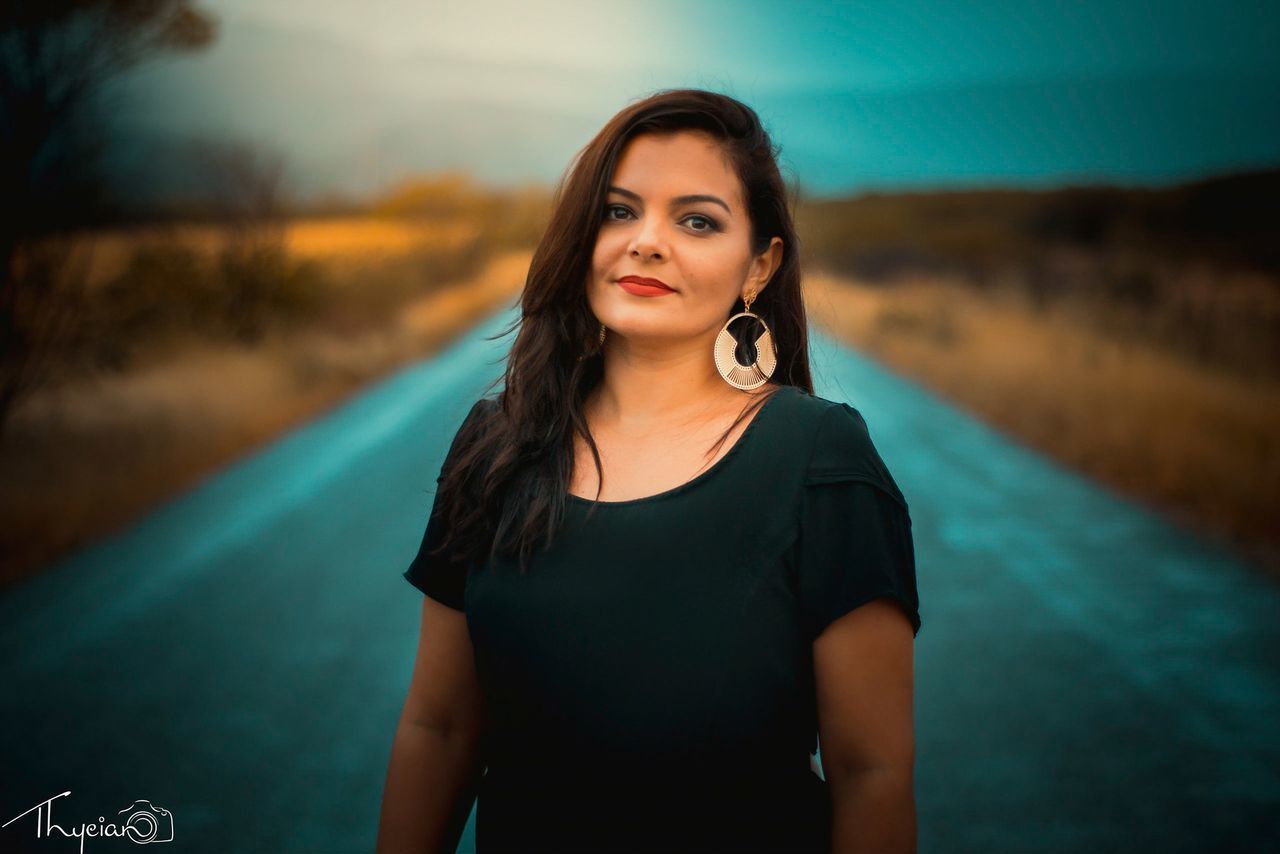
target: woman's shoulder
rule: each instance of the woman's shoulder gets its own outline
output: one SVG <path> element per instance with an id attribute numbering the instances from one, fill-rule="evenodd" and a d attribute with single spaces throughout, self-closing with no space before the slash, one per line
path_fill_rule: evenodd
<path id="1" fill-rule="evenodd" d="M 784 421 L 792 430 L 805 437 L 811 445 L 847 444 L 869 439 L 867 425 L 860 411 L 845 402 L 831 400 L 796 386 L 784 386 L 777 391 L 786 395 L 788 399 L 782 406 L 786 411 Z"/>
<path id="2" fill-rule="evenodd" d="M 474 401 L 463 423 L 465 424 L 479 418 L 483 418 L 500 409 L 501 405 L 499 398 L 492 396 L 481 396 Z"/>
<path id="3" fill-rule="evenodd" d="M 804 477 L 805 485 L 812 485 L 843 481 L 863 481 L 881 488 L 905 505 L 905 500 L 876 446 L 871 429 L 860 410 L 846 402 L 831 400 L 798 388 L 793 392 L 788 422 L 804 437 L 807 450 L 807 460 Z"/>
<path id="4" fill-rule="evenodd" d="M 830 410 L 848 407 L 844 403 L 828 399 L 798 386 L 780 386 L 776 392 L 789 395 L 789 408 L 793 417 L 799 419 L 798 423 L 816 426 Z"/>
<path id="5" fill-rule="evenodd" d="M 475 400 L 462 420 L 454 439 L 473 439 L 477 433 L 484 432 L 492 421 L 494 416 L 501 408 L 500 400 L 496 397 L 482 396 Z"/>
<path id="6" fill-rule="evenodd" d="M 445 471 L 453 466 L 469 447 L 483 434 L 488 430 L 492 414 L 499 409 L 501 403 L 495 398 L 483 396 L 473 402 L 452 435 L 438 481 L 443 480 Z"/>

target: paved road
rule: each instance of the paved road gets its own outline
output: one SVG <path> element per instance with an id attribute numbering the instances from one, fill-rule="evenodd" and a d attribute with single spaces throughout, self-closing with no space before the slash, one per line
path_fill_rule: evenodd
<path id="1" fill-rule="evenodd" d="M 71 830 L 109 820 L 141 798 L 172 813 L 175 851 L 372 851 L 389 745 L 412 663 L 420 596 L 399 577 L 417 546 L 440 459 L 470 403 L 493 375 L 509 339 L 487 342 L 511 317 L 498 315 L 434 361 L 414 366 L 169 503 L 120 535 L 85 550 L 0 598 L 0 825 L 51 798 L 52 821 Z M 1246 565 L 1064 470 L 874 364 L 815 335 L 817 392 L 858 406 L 913 509 L 923 623 L 916 647 L 917 794 L 921 852 L 1280 851 L 1280 592 Z M 0 829 L 0 851 L 80 851 L 79 840 L 37 839 L 34 811 Z M 132 849 L 118 840 L 87 839 L 84 851 Z"/>

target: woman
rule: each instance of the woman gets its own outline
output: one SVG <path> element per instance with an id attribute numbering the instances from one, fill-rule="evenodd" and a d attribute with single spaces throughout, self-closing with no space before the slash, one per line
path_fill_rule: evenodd
<path id="1" fill-rule="evenodd" d="M 912 652 L 919 621 L 909 510 L 856 409 L 812 395 L 796 235 L 771 141 L 751 108 L 729 97 L 699 90 L 663 91 L 624 109 L 582 150 L 557 192 L 553 216 L 532 261 L 501 395 L 475 402 L 447 452 L 419 553 L 403 575 L 425 593 L 417 661 L 392 752 L 381 817 L 379 852 L 452 850 L 476 792 L 477 851 L 908 851 L 914 848 Z M 818 735 L 825 781 L 811 769 Z"/>

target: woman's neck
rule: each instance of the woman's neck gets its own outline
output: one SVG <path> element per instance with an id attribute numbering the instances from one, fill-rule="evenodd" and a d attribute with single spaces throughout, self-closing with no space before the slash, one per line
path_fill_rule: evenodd
<path id="1" fill-rule="evenodd" d="M 689 424 L 715 417 L 726 409 L 743 403 L 749 394 L 727 384 L 716 370 L 709 346 L 659 354 L 638 354 L 619 348 L 605 353 L 604 377 L 587 402 L 588 420 L 615 425 L 625 433 L 642 434 L 651 427 Z"/>

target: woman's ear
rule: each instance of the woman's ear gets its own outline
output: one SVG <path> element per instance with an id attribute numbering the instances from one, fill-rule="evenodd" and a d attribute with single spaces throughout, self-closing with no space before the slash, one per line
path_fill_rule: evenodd
<path id="1" fill-rule="evenodd" d="M 758 296 L 765 288 L 780 265 L 783 255 L 783 242 L 781 238 L 776 236 L 771 239 L 770 245 L 761 253 L 753 258 L 748 272 L 748 276 L 744 284 L 744 292 L 753 290 Z"/>

